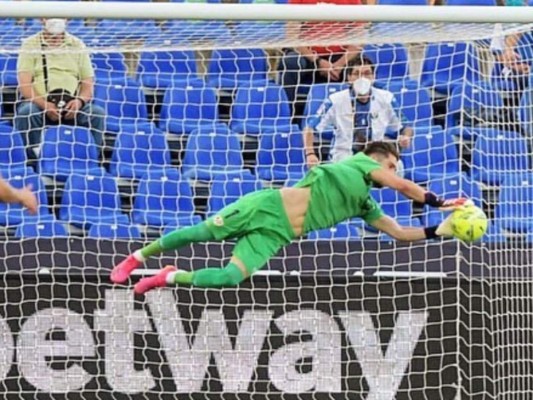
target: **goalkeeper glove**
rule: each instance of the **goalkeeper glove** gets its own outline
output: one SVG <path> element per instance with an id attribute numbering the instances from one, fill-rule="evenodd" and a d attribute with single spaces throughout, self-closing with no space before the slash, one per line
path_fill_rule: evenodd
<path id="1" fill-rule="evenodd" d="M 473 202 L 471 200 L 464 198 L 459 198 L 446 200 L 438 196 L 431 192 L 425 192 L 425 204 L 434 207 L 438 208 L 442 211 L 451 211 L 469 205 L 473 205 Z"/>

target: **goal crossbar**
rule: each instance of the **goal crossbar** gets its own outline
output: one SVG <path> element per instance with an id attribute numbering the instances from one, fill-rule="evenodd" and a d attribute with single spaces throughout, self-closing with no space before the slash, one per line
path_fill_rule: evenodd
<path id="1" fill-rule="evenodd" d="M 114 2 L 71 2 L 67 8 L 62 1 L 32 1 L 30 2 L 0 2 L 0 18 L 50 18 L 54 17 L 71 18 L 155 19 L 160 20 L 174 19 L 193 20 L 252 20 L 275 21 L 345 21 L 398 22 L 441 22 L 464 23 L 533 23 L 533 8 L 478 7 L 467 6 L 459 7 L 450 6 L 444 7 L 409 6 L 349 6 L 321 4 L 311 6 L 266 4 L 198 4 L 176 3 L 136 3 Z"/>

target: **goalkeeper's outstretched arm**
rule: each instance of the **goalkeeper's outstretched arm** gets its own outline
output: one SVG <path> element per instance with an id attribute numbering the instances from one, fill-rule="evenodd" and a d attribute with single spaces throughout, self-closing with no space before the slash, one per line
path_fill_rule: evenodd
<path id="1" fill-rule="evenodd" d="M 395 219 L 385 215 L 370 223 L 370 225 L 379 230 L 386 233 L 390 236 L 399 241 L 416 241 L 441 237 L 452 237 L 451 222 L 451 216 L 445 219 L 440 225 L 433 227 L 407 227 L 399 225 Z"/>

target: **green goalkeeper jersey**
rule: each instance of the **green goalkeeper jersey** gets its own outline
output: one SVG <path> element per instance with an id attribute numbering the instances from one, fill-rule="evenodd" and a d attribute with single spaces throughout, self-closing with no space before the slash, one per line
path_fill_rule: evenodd
<path id="1" fill-rule="evenodd" d="M 359 153 L 340 162 L 316 166 L 308 172 L 306 176 L 294 186 L 301 188 L 310 187 L 311 191 L 310 201 L 305 219 L 304 226 L 305 233 L 312 231 L 331 227 L 345 220 L 359 216 L 369 223 L 381 217 L 383 213 L 380 207 L 370 195 L 370 191 L 372 184 L 369 173 L 382 167 L 379 163 L 363 153 Z"/>

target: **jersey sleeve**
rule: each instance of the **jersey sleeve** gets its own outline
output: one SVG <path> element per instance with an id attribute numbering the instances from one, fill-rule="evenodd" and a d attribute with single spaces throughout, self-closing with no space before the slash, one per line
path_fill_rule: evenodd
<path id="1" fill-rule="evenodd" d="M 400 132 L 403 127 L 403 125 L 406 120 L 395 97 L 392 97 L 390 104 L 389 113 L 388 130 L 396 133 Z"/>
<path id="2" fill-rule="evenodd" d="M 365 206 L 365 211 L 363 215 L 361 215 L 361 218 L 367 223 L 371 223 L 382 217 L 384 213 L 380 206 L 370 195 Z"/>
<path id="3" fill-rule="evenodd" d="M 358 153 L 358 154 L 340 162 L 344 162 L 349 164 L 353 167 L 359 169 L 363 174 L 365 178 L 368 178 L 370 173 L 383 167 L 376 161 L 363 153 Z"/>
<path id="4" fill-rule="evenodd" d="M 328 97 L 317 110 L 315 114 L 311 116 L 307 119 L 307 126 L 315 130 L 319 133 L 322 133 L 327 127 L 333 123 L 333 115 L 334 111 L 332 102 Z"/>

